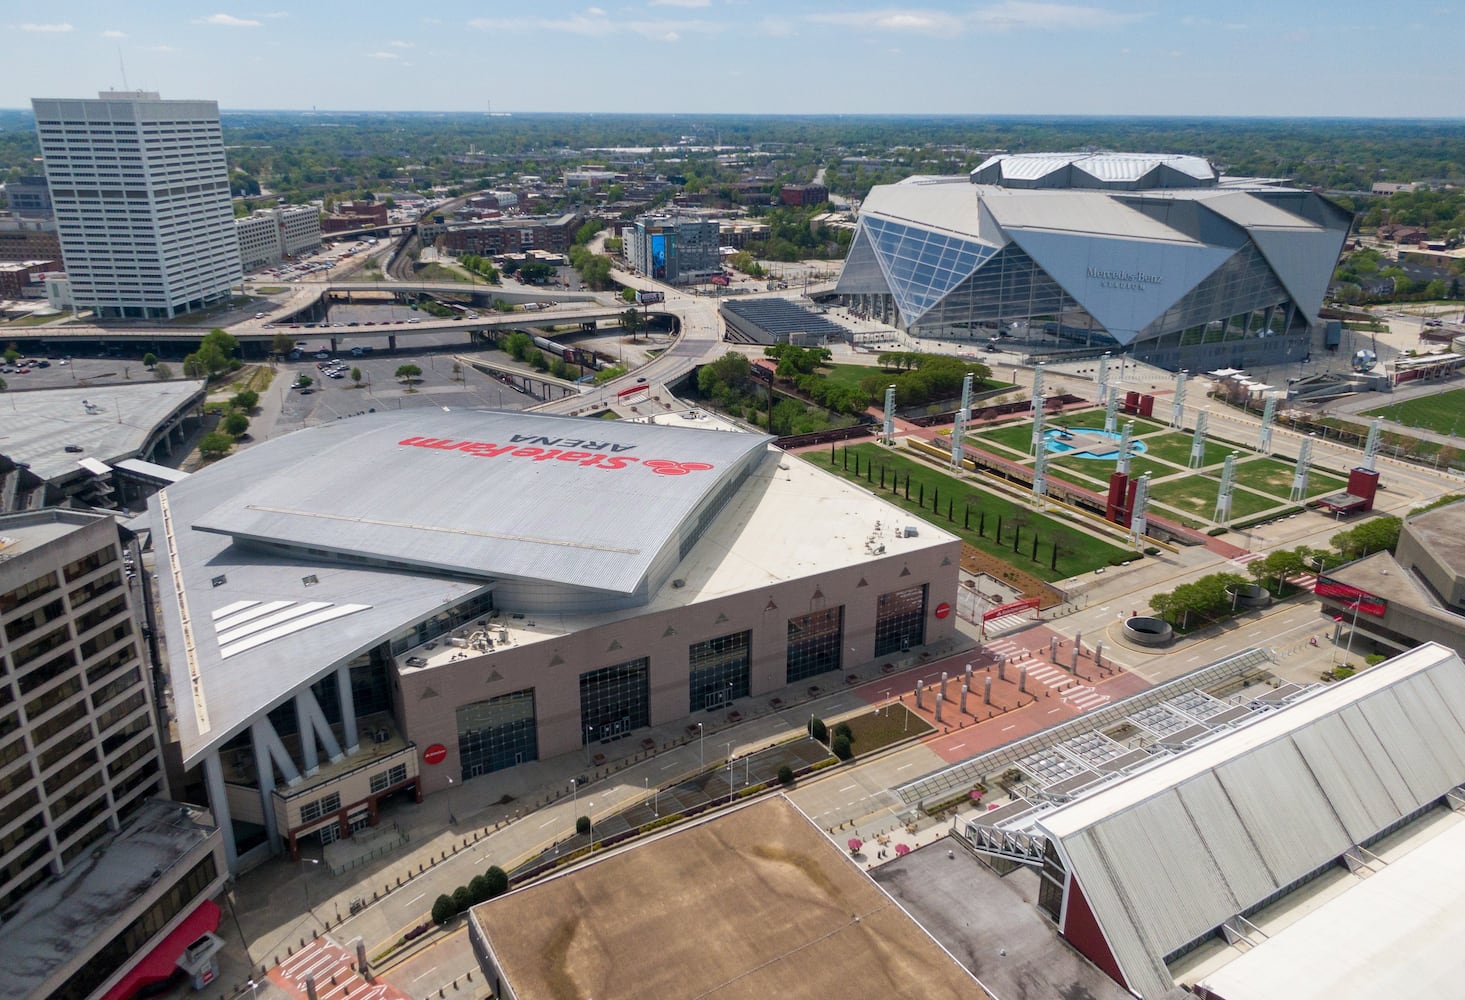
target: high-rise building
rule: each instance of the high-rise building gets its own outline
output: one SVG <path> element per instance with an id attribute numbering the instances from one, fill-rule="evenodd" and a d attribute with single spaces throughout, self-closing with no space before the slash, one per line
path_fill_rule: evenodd
<path id="1" fill-rule="evenodd" d="M 0 966 L 6 970 L 5 995 L 25 998 L 126 996 L 170 974 L 176 961 L 203 983 L 216 974 L 218 907 L 212 902 L 227 873 L 222 834 L 207 811 L 164 799 L 165 785 L 152 687 L 143 649 L 144 572 L 112 516 L 51 509 L 0 516 L 0 837 Z"/>
<path id="2" fill-rule="evenodd" d="M 248 216 L 235 221 L 243 269 L 248 273 L 276 263 L 287 257 L 321 246 L 320 210 L 312 205 L 298 206 L 286 206 L 257 210 Z"/>
<path id="3" fill-rule="evenodd" d="M 0 915 L 47 878 L 62 872 L 97 838 L 112 830 L 145 799 L 163 792 L 161 760 L 152 697 L 133 611 L 138 577 L 111 517 L 51 510 L 0 517 L 0 723 Z"/>
<path id="4" fill-rule="evenodd" d="M 686 216 L 646 215 L 638 218 L 623 230 L 625 258 L 635 270 L 654 279 L 674 284 L 686 283 L 720 273 L 719 224 L 715 221 Z"/>
<path id="5" fill-rule="evenodd" d="M 222 302 L 242 276 L 217 102 L 161 99 L 156 92 L 104 92 L 95 100 L 35 99 L 32 103 L 65 264 L 76 306 L 93 309 L 99 316 L 121 318 L 166 318 Z"/>

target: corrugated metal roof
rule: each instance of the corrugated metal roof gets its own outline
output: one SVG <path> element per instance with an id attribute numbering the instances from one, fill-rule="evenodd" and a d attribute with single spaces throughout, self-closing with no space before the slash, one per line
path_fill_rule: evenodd
<path id="1" fill-rule="evenodd" d="M 1163 958 L 1448 792 L 1465 777 L 1465 664 L 1456 652 L 1430 643 L 1258 719 L 1254 723 L 1156 765 L 1038 819 L 1037 825 L 1060 846 L 1130 984 L 1145 996 L 1160 996 L 1172 986 Z"/>
<path id="2" fill-rule="evenodd" d="M 1218 174 L 1208 161 L 1201 157 L 1181 154 L 1164 154 L 1097 151 L 1001 154 L 988 158 L 972 172 L 973 178 L 985 183 L 1001 183 L 1005 181 L 1036 181 L 1060 172 L 1071 166 L 1101 182 L 1118 185 L 1133 184 L 1161 166 L 1207 184 L 1214 183 Z"/>

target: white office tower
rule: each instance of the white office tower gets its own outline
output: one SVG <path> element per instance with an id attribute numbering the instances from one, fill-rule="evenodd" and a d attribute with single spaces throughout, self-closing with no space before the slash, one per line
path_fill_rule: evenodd
<path id="1" fill-rule="evenodd" d="M 161 99 L 153 92 L 105 92 L 95 100 L 36 99 L 32 102 L 68 278 L 77 308 L 93 308 L 99 317 L 162 319 L 227 301 L 231 285 L 243 279 L 217 102 Z"/>

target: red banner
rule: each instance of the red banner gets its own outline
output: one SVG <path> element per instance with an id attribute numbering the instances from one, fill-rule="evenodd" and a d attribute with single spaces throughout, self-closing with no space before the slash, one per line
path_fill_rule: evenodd
<path id="1" fill-rule="evenodd" d="M 1356 610 L 1375 617 L 1383 617 L 1388 609 L 1386 600 L 1361 589 L 1320 575 L 1315 585 L 1314 591 L 1317 596 L 1331 598 L 1344 604 L 1348 610 Z"/>
<path id="2" fill-rule="evenodd" d="M 1037 608 L 1041 602 L 1040 598 L 1033 597 L 1022 599 L 997 606 L 982 613 L 982 622 L 988 621 L 1025 610 Z"/>

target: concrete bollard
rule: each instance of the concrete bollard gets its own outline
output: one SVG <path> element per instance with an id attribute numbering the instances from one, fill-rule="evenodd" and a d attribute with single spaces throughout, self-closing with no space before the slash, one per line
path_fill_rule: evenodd
<path id="1" fill-rule="evenodd" d="M 945 670 L 941 674 L 941 690 L 943 695 L 947 687 L 948 674 Z"/>
<path id="2" fill-rule="evenodd" d="M 923 698 L 924 692 L 924 685 L 923 681 L 917 681 L 915 689 L 915 700 L 918 709 L 924 710 Z"/>
<path id="3" fill-rule="evenodd" d="M 1026 690 L 1027 667 L 1023 666 L 1020 671 L 1019 682 L 1019 691 L 1024 694 L 1028 693 Z"/>
<path id="4" fill-rule="evenodd" d="M 935 719 L 937 723 L 942 723 L 943 692 L 938 691 L 935 697 Z"/>
<path id="5" fill-rule="evenodd" d="M 1094 658 L 1096 667 L 1102 668 L 1102 659 L 1103 643 L 1100 642 L 1096 644 L 1094 651 Z"/>
<path id="6" fill-rule="evenodd" d="M 1050 641 L 1050 660 L 1056 664 L 1057 662 L 1058 641 L 1057 637 L 1052 637 Z"/>
<path id="7" fill-rule="evenodd" d="M 967 699 L 969 691 L 969 687 L 966 683 L 961 686 L 960 699 L 960 704 L 959 709 L 962 715 L 968 714 L 967 705 Z"/>
<path id="8" fill-rule="evenodd" d="M 990 706 L 991 704 L 991 696 L 992 678 L 988 675 L 984 681 L 984 693 L 983 698 L 984 704 Z"/>
<path id="9" fill-rule="evenodd" d="M 1071 667 L 1073 672 L 1076 673 L 1078 661 L 1081 651 L 1081 646 L 1076 641 L 1072 656 Z"/>
<path id="10" fill-rule="evenodd" d="M 971 684 L 973 669 L 973 664 L 969 662 L 965 664 L 964 671 L 964 682 L 969 688 Z"/>
<path id="11" fill-rule="evenodd" d="M 1005 682 L 1005 674 L 1006 658 L 1004 657 L 998 661 L 998 679 Z"/>

